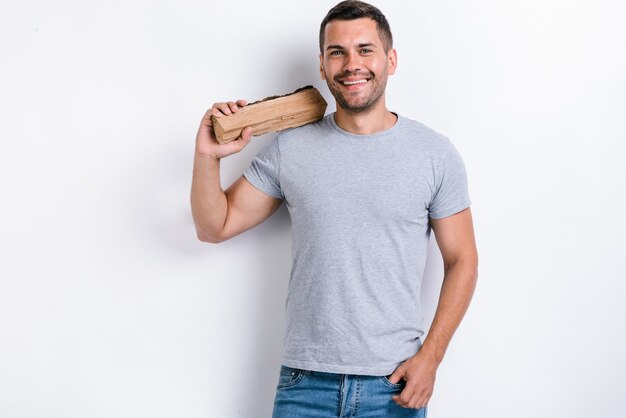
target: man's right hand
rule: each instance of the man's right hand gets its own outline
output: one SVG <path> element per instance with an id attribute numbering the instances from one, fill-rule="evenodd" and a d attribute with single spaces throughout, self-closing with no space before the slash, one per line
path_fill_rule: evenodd
<path id="1" fill-rule="evenodd" d="M 235 102 L 228 102 L 216 103 L 207 111 L 202 119 L 196 138 L 196 153 L 202 155 L 219 159 L 240 151 L 250 142 L 252 135 L 252 127 L 246 127 L 238 138 L 225 144 L 219 144 L 215 138 L 211 116 L 224 117 L 236 113 L 239 109 L 247 104 L 246 100 L 238 100 Z"/>

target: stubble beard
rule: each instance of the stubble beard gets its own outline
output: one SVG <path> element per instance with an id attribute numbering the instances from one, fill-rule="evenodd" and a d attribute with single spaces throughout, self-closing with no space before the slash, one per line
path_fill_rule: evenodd
<path id="1" fill-rule="evenodd" d="M 387 77 L 385 73 L 379 77 L 372 73 L 369 73 L 369 78 L 368 83 L 372 83 L 373 89 L 369 97 L 362 103 L 352 103 L 343 95 L 340 79 L 352 75 L 363 75 L 358 72 L 354 74 L 350 73 L 344 73 L 331 78 L 326 74 L 326 79 L 329 90 L 337 102 L 337 104 L 342 110 L 351 115 L 360 114 L 366 114 L 373 110 L 380 101 L 384 95 L 387 81 Z"/>

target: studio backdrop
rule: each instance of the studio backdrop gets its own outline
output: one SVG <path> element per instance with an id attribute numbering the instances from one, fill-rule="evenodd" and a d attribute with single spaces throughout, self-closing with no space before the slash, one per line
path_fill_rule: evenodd
<path id="1" fill-rule="evenodd" d="M 285 298 L 291 262 L 290 217 L 284 205 L 265 223 L 224 243 L 208 244 L 197 240 L 189 203 L 195 135 L 203 114 L 215 102 L 242 98 L 252 101 L 312 84 L 320 90 L 334 111 L 334 100 L 319 75 L 318 27 L 333 1 L 80 1 L 4 0 L 0 6 L 0 378 L 0 416 L 4 418 L 95 418 L 176 417 L 261 418 L 270 416 L 281 358 Z M 626 109 L 625 2 L 605 0 L 453 1 L 387 1 L 376 3 L 390 20 L 398 53 L 398 71 L 388 80 L 388 109 L 425 124 L 451 139 L 466 163 L 479 256 L 479 279 L 474 299 L 441 364 L 428 414 L 431 418 L 622 417 L 626 350 L 626 224 L 625 113 Z M 442 261 L 433 235 L 421 295 L 432 321 L 443 274 Z M 273 133 L 254 138 L 245 150 L 221 161 L 221 179 L 224 189 L 237 179 Z"/>

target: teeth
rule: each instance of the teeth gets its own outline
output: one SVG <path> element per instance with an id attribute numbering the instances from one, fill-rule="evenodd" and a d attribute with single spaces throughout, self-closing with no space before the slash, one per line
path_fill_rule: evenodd
<path id="1" fill-rule="evenodd" d="M 367 80 L 363 79 L 362 80 L 354 81 L 353 82 L 345 81 L 342 83 L 345 85 L 351 85 L 362 84 L 367 82 Z"/>

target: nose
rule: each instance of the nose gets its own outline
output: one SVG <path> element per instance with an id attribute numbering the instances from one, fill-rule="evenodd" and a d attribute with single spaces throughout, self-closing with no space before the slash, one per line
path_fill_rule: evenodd
<path id="1" fill-rule="evenodd" d="M 361 71 L 362 67 L 359 55 L 352 52 L 349 52 L 345 54 L 344 71 L 354 73 Z"/>

